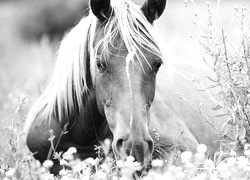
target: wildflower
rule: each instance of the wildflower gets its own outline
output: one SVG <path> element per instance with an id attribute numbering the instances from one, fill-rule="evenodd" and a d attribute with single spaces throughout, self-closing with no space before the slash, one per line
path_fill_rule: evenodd
<path id="1" fill-rule="evenodd" d="M 11 168 L 6 172 L 6 176 L 9 177 L 14 177 L 15 173 L 16 173 L 16 169 L 12 168 Z"/>
<path id="2" fill-rule="evenodd" d="M 181 166 L 177 166 L 176 168 L 176 172 L 181 171 L 183 171 L 183 168 Z"/>
<path id="3" fill-rule="evenodd" d="M 250 156 L 250 150 L 248 149 L 244 151 L 244 155 L 249 156 Z"/>
<path id="4" fill-rule="evenodd" d="M 237 158 L 237 163 L 240 168 L 244 168 L 248 163 L 248 159 L 245 157 L 241 156 Z"/>
<path id="5" fill-rule="evenodd" d="M 145 177 L 149 177 L 145 180 L 165 180 L 164 179 L 163 175 L 155 172 L 151 172 L 148 174 L 149 175 Z M 146 179 L 142 179 L 144 180 Z"/>
<path id="6" fill-rule="evenodd" d="M 53 161 L 49 160 L 45 160 L 43 163 L 43 165 L 46 169 L 50 169 L 53 165 L 54 164 Z"/>
<path id="7" fill-rule="evenodd" d="M 91 173 L 91 169 L 87 168 L 83 170 L 82 173 L 84 176 L 89 177 Z"/>
<path id="8" fill-rule="evenodd" d="M 210 159 L 206 159 L 204 164 L 205 168 L 208 168 L 211 167 L 209 168 L 214 167 L 214 162 Z"/>
<path id="9" fill-rule="evenodd" d="M 173 178 L 173 174 L 170 172 L 168 171 L 163 174 L 163 179 L 165 179 L 172 180 Z"/>
<path id="10" fill-rule="evenodd" d="M 106 173 L 105 173 L 101 171 L 97 171 L 96 174 L 96 175 L 98 178 L 99 179 L 108 179 L 106 177 Z"/>
<path id="11" fill-rule="evenodd" d="M 158 168 L 163 167 L 164 163 L 163 160 L 159 159 L 154 159 L 156 160 L 153 160 L 151 164 L 153 166 L 151 167 L 155 167 Z"/>
<path id="12" fill-rule="evenodd" d="M 168 169 L 170 170 L 168 171 L 175 172 L 175 168 L 176 170 L 175 166 L 171 165 L 173 166 L 170 166 Z"/>
<path id="13" fill-rule="evenodd" d="M 135 159 L 133 156 L 128 156 L 127 159 L 127 161 L 129 161 L 133 162 Z"/>
<path id="14" fill-rule="evenodd" d="M 222 162 L 217 166 L 217 170 L 220 172 L 223 172 L 227 170 L 228 166 L 226 163 Z"/>
<path id="15" fill-rule="evenodd" d="M 227 162 L 228 166 L 232 167 L 232 165 L 233 167 L 236 162 L 236 158 L 234 157 L 229 157 L 228 159 L 227 157 Z"/>
<path id="16" fill-rule="evenodd" d="M 236 152 L 232 150 L 231 151 L 229 155 L 232 156 L 236 156 Z"/>
<path id="17" fill-rule="evenodd" d="M 112 179 L 113 180 L 119 180 L 117 176 L 113 176 Z"/>
<path id="18" fill-rule="evenodd" d="M 190 161 L 192 157 L 192 153 L 190 151 L 186 151 L 181 154 L 181 159 L 185 162 L 189 162 Z"/>
<path id="19" fill-rule="evenodd" d="M 250 145 L 250 144 L 246 143 L 244 146 L 245 151 L 246 150 L 249 149 Z"/>
<path id="20" fill-rule="evenodd" d="M 88 158 L 84 161 L 88 164 L 93 166 L 94 164 L 95 166 L 95 160 L 91 157 Z"/>
<path id="21" fill-rule="evenodd" d="M 198 174 L 193 180 L 204 180 L 208 179 L 206 174 L 204 173 L 200 173 L 202 174 Z"/>
<path id="22" fill-rule="evenodd" d="M 178 179 L 184 179 L 185 175 L 186 174 L 182 171 L 179 171 L 175 174 L 177 180 Z"/>
<path id="23" fill-rule="evenodd" d="M 195 161 L 198 162 L 204 162 L 205 158 L 204 153 L 196 153 L 195 156 Z"/>
<path id="24" fill-rule="evenodd" d="M 48 173 L 44 174 L 42 179 L 49 180 L 54 180 L 55 178 L 53 174 L 49 174 Z"/>
<path id="25" fill-rule="evenodd" d="M 149 176 L 146 176 L 142 179 L 145 180 L 153 180 L 153 178 Z"/>
<path id="26" fill-rule="evenodd" d="M 118 180 L 127 180 L 127 178 L 126 177 L 122 177 Z"/>
<path id="27" fill-rule="evenodd" d="M 45 173 L 46 172 L 46 168 L 45 167 L 41 167 L 40 170 L 41 173 Z"/>
<path id="28" fill-rule="evenodd" d="M 74 154 L 78 151 L 77 150 L 75 147 L 70 147 L 66 153 L 69 154 L 73 155 Z"/>
<path id="29" fill-rule="evenodd" d="M 70 161 L 74 159 L 74 156 L 71 154 L 64 153 L 63 155 L 63 159 L 66 160 Z"/>
<path id="30" fill-rule="evenodd" d="M 250 166 L 248 165 L 244 167 L 245 172 L 246 171 L 250 171 Z"/>
<path id="31" fill-rule="evenodd" d="M 61 160 L 60 161 L 60 165 L 66 165 L 67 163 L 68 162 L 64 159 L 63 159 Z"/>
<path id="32" fill-rule="evenodd" d="M 69 173 L 63 168 L 64 169 L 60 170 L 59 175 L 61 176 L 65 176 Z"/>
<path id="33" fill-rule="evenodd" d="M 116 163 L 117 167 L 122 168 L 124 164 L 122 160 L 120 160 L 116 161 Z"/>
<path id="34" fill-rule="evenodd" d="M 86 163 L 83 161 L 79 162 L 75 167 L 75 169 L 78 173 L 79 172 L 83 170 L 87 167 Z"/>
<path id="35" fill-rule="evenodd" d="M 128 156 L 126 161 L 124 162 L 124 166 L 129 167 L 135 167 L 140 166 L 140 163 L 136 161 L 134 163 L 135 158 L 132 156 Z"/>
<path id="36" fill-rule="evenodd" d="M 207 149 L 207 146 L 204 144 L 199 144 L 197 147 L 197 152 L 202 153 L 206 153 Z"/>
<path id="37" fill-rule="evenodd" d="M 194 166 L 194 164 L 190 162 L 186 163 L 185 162 L 185 167 L 188 168 L 193 168 Z"/>

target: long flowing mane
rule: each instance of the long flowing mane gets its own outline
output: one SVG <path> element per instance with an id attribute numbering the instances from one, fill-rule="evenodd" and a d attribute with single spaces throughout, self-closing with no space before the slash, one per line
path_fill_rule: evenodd
<path id="1" fill-rule="evenodd" d="M 94 48 L 93 43 L 95 35 L 98 31 L 97 27 L 98 19 L 90 12 L 89 16 L 81 20 L 66 36 L 62 41 L 58 52 L 56 66 L 50 82 L 47 88 L 34 105 L 29 113 L 25 126 L 25 131 L 27 131 L 30 125 L 37 116 L 38 114 L 45 116 L 47 120 L 55 119 L 61 123 L 64 117 L 71 117 L 72 114 L 79 112 L 79 108 L 84 107 L 84 102 L 83 98 L 84 93 L 88 92 L 87 79 L 86 75 L 88 68 L 90 68 L 93 84 L 95 77 L 97 51 L 102 44 L 104 56 L 109 54 L 108 46 L 113 44 L 118 34 L 123 42 L 124 42 L 129 54 L 133 53 L 137 58 L 141 65 L 143 60 L 150 66 L 147 60 L 143 55 L 142 49 L 149 51 L 162 58 L 162 56 L 157 36 L 152 26 L 148 21 L 138 6 L 129 1 L 121 0 L 114 0 L 111 2 L 113 14 L 105 23 L 104 32 L 105 35 Z M 90 67 L 87 67 L 87 58 L 90 58 Z M 133 58 L 129 58 L 130 61 Z"/>

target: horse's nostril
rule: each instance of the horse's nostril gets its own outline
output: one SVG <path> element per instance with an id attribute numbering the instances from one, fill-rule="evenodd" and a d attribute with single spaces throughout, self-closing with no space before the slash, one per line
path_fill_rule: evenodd
<path id="1" fill-rule="evenodd" d="M 147 141 L 148 145 L 148 150 L 150 154 L 152 153 L 154 148 L 154 144 L 152 140 L 149 140 Z"/>
<path id="2" fill-rule="evenodd" d="M 121 150 L 123 142 L 123 139 L 118 139 L 116 143 L 116 148 L 118 152 Z"/>

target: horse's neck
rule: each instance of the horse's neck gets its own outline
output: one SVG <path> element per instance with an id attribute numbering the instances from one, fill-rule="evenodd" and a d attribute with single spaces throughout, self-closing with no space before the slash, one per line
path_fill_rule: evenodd
<path id="1" fill-rule="evenodd" d="M 85 101 L 85 105 L 81 111 L 80 110 L 79 115 L 74 117 L 69 125 L 68 129 L 69 131 L 69 136 L 70 136 L 75 140 L 73 141 L 77 141 L 82 144 L 88 143 L 89 144 L 95 143 L 104 139 L 110 136 L 110 131 L 106 119 L 102 116 L 101 115 L 98 110 L 94 93 L 91 94 L 93 95 L 90 95 L 86 96 Z"/>

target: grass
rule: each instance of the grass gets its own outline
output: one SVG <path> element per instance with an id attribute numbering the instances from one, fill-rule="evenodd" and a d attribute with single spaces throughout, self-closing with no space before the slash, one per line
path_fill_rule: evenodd
<path id="1" fill-rule="evenodd" d="M 227 22 L 222 22 L 218 12 L 223 6 L 223 1 L 219 3 L 198 2 L 198 5 L 190 1 L 184 1 L 183 9 L 187 7 L 186 12 L 195 26 L 190 29 L 196 28 L 192 36 L 197 45 L 202 51 L 203 60 L 215 75 L 215 77 L 207 77 L 213 85 L 206 87 L 198 81 L 194 81 L 197 90 L 208 92 L 217 104 L 215 111 L 225 110 L 226 114 L 221 114 L 221 117 L 226 119 L 220 140 L 221 144 L 221 150 L 217 152 L 217 156 L 213 160 L 206 158 L 207 146 L 199 145 L 196 152 L 177 152 L 178 163 L 171 165 L 166 161 L 159 159 L 152 160 L 149 170 L 141 174 L 133 172 L 138 170 L 140 165 L 131 156 L 125 161 L 116 161 L 108 156 L 109 140 L 105 141 L 102 146 L 97 147 L 99 155 L 97 159 L 89 158 L 83 161 L 72 158 L 77 150 L 72 147 L 65 153 L 56 152 L 55 156 L 64 167 L 71 167 L 71 170 L 63 168 L 59 176 L 54 176 L 49 173 L 53 161 L 45 161 L 42 165 L 34 159 L 26 147 L 22 130 L 26 115 L 30 106 L 43 90 L 53 69 L 55 52 L 59 41 L 51 41 L 46 35 L 38 41 L 26 41 L 14 30 L 18 20 L 11 15 L 16 13 L 14 5 L 8 3 L 0 8 L 7 14 L 1 15 L 0 21 L 4 28 L 0 29 L 1 35 L 7 32 L 8 36 L 0 36 L 0 50 L 1 54 L 0 69 L 0 79 L 1 83 L 0 94 L 0 125 L 1 142 L 0 147 L 0 179 L 73 179 L 119 179 L 123 180 L 132 178 L 149 180 L 160 179 L 250 179 L 250 172 L 249 117 L 250 61 L 250 31 L 248 21 L 249 11 L 243 6 L 237 6 L 231 10 L 232 14 Z M 159 25 L 167 18 L 173 26 L 167 29 L 171 32 L 166 34 L 166 26 L 158 26 L 165 39 L 170 37 L 168 42 L 172 43 L 171 49 L 173 54 L 177 53 L 180 45 L 174 39 L 178 39 L 176 33 L 180 31 L 175 29 L 176 23 L 184 19 L 183 14 L 179 13 L 175 20 L 165 17 L 161 19 Z M 192 56 L 198 50 L 187 48 L 180 53 Z M 190 35 L 186 30 L 180 32 L 184 42 L 189 43 L 185 38 Z M 170 2 L 165 16 L 174 11 Z M 239 34 L 239 36 L 230 36 L 233 34 Z M 214 88 L 220 89 L 219 93 Z M 171 44 L 166 44 L 167 48 Z M 206 10 L 204 14 L 204 5 Z"/>

